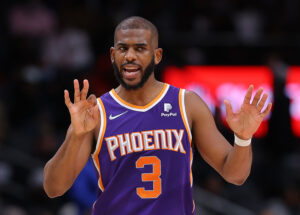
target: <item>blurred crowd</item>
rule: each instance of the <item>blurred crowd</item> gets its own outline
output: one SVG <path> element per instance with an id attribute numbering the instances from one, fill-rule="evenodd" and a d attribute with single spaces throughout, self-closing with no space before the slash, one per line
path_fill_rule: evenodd
<path id="1" fill-rule="evenodd" d="M 194 184 L 252 210 L 261 215 L 287 215 L 300 214 L 300 141 L 292 135 L 289 120 L 289 101 L 284 94 L 285 72 L 288 65 L 300 64 L 299 54 L 300 16 L 300 1 L 296 0 L 209 0 L 146 1 L 136 0 L 3 0 L 0 4 L 0 167 L 0 215 L 81 215 L 88 214 L 95 197 L 96 179 L 89 162 L 73 188 L 65 196 L 55 199 L 49 199 L 45 194 L 42 187 L 43 177 L 43 166 L 54 154 L 63 141 L 70 119 L 67 109 L 64 105 L 63 89 L 72 90 L 74 77 L 80 80 L 89 79 L 91 88 L 90 92 L 99 96 L 117 85 L 113 75 L 109 55 L 109 49 L 113 44 L 113 28 L 124 18 L 134 15 L 142 16 L 153 22 L 158 28 L 160 35 L 160 45 L 164 50 L 163 62 L 157 68 L 156 75 L 159 80 L 164 68 L 169 65 L 181 66 L 186 64 L 201 65 L 269 65 L 274 73 L 274 107 L 268 137 L 253 140 L 254 160 L 252 174 L 244 186 L 236 187 L 226 183 L 209 167 L 203 161 L 196 152 L 194 162 Z M 224 135 L 231 141 L 233 134 L 220 124 L 216 115 L 217 124 Z"/>

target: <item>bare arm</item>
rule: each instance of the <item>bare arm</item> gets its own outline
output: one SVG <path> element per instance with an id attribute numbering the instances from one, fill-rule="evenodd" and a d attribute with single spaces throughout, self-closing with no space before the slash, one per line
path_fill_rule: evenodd
<path id="1" fill-rule="evenodd" d="M 204 159 L 209 164 L 226 180 L 231 183 L 238 185 L 242 185 L 247 178 L 249 176 L 252 162 L 252 154 L 251 145 L 244 147 L 239 146 L 235 144 L 232 146 L 223 136 L 216 127 L 213 117 L 206 105 L 199 96 L 192 92 L 186 92 L 186 104 L 187 112 L 193 135 L 193 140 L 198 150 Z M 233 113 L 229 102 L 225 102 L 227 113 L 227 117 L 226 119 L 230 127 L 238 137 L 245 140 L 251 138 L 259 126 L 264 117 L 268 114 L 271 108 L 271 104 L 269 104 L 266 110 L 262 113 L 260 113 L 268 95 L 263 96 L 259 103 L 259 99 L 262 93 L 262 89 L 258 90 L 252 103 L 250 105 L 250 100 L 253 89 L 251 85 L 248 90 L 243 104 L 240 111 L 237 113 Z"/>
<path id="2" fill-rule="evenodd" d="M 74 132 L 73 126 L 71 124 L 67 132 L 65 140 L 59 149 L 53 157 L 47 163 L 44 169 L 44 188 L 48 196 L 52 198 L 63 195 L 72 185 L 80 172 L 84 167 L 88 160 L 90 153 L 91 155 L 92 141 L 93 137 L 91 133 L 81 136 L 77 136 Z"/>
<path id="3" fill-rule="evenodd" d="M 70 100 L 68 91 L 65 91 L 65 102 L 69 110 L 71 117 L 71 124 L 67 132 L 65 140 L 52 159 L 49 160 L 45 166 L 44 171 L 44 189 L 48 196 L 52 198 L 63 195 L 71 186 L 87 162 L 91 153 L 94 131 L 100 121 L 99 110 L 98 110 L 95 96 L 91 95 L 87 100 L 86 97 L 88 90 L 88 83 L 86 79 L 84 82 L 84 87 L 80 93 L 79 84 L 76 79 L 74 82 L 74 89 L 75 93 L 74 98 L 74 105 Z"/>

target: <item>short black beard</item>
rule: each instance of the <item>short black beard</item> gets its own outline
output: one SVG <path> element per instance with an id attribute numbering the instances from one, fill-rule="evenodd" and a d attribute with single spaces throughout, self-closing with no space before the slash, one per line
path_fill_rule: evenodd
<path id="1" fill-rule="evenodd" d="M 119 83 L 120 84 L 127 90 L 136 90 L 144 86 L 144 85 L 149 78 L 152 73 L 154 72 L 155 66 L 154 60 L 154 56 L 153 56 L 151 61 L 145 69 L 144 71 L 141 71 L 143 74 L 141 81 L 138 84 L 134 85 L 129 85 L 124 82 L 123 77 L 118 67 L 115 62 L 112 63 L 114 71 L 115 78 L 116 78 Z M 125 63 L 123 66 L 126 65 Z M 128 64 L 130 64 L 129 62 Z"/>

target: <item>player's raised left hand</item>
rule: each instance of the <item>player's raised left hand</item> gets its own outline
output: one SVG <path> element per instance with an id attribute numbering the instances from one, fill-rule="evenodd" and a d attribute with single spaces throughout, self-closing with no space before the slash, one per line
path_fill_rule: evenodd
<path id="1" fill-rule="evenodd" d="M 262 110 L 268 97 L 268 94 L 263 94 L 263 88 L 259 88 L 256 93 L 251 103 L 251 99 L 253 91 L 253 85 L 250 85 L 245 96 L 243 103 L 239 111 L 236 113 L 233 112 L 232 107 L 229 101 L 225 100 L 224 102 L 226 107 L 226 120 L 229 126 L 234 133 L 241 139 L 250 139 L 259 127 L 264 118 L 268 115 L 271 109 L 272 105 L 270 102 L 262 113 Z"/>

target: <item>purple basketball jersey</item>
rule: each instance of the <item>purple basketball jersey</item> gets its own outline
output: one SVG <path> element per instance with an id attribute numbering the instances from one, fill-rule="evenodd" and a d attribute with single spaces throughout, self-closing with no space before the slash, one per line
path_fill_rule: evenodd
<path id="1" fill-rule="evenodd" d="M 188 215 L 195 214 L 195 208 L 192 196 L 192 178 L 191 167 L 192 161 L 191 134 L 186 115 L 184 101 L 184 90 L 165 84 L 163 90 L 152 102 L 144 106 L 138 106 L 130 104 L 120 98 L 113 89 L 97 100 L 101 116 L 101 125 L 96 150 L 92 155 L 98 178 L 98 197 L 93 207 L 93 215 L 164 215 L 168 214 L 177 215 Z"/>

